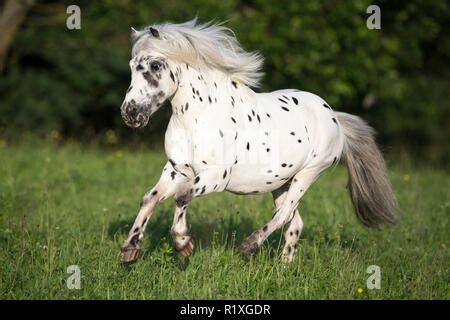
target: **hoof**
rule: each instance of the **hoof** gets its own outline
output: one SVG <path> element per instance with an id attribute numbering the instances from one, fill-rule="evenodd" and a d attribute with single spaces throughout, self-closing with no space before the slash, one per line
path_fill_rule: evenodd
<path id="1" fill-rule="evenodd" d="M 257 240 L 258 234 L 255 233 L 251 235 L 240 245 L 239 250 L 242 254 L 249 255 L 253 255 L 258 251 L 259 247 Z"/>
<path id="2" fill-rule="evenodd" d="M 194 241 L 192 237 L 191 236 L 189 240 L 184 247 L 178 250 L 179 253 L 184 257 L 190 256 L 193 252 L 194 248 Z"/>
<path id="3" fill-rule="evenodd" d="M 140 250 L 138 247 L 127 245 L 126 245 L 121 248 L 121 250 L 120 257 L 122 262 L 129 263 L 133 262 L 137 260 L 139 256 Z"/>

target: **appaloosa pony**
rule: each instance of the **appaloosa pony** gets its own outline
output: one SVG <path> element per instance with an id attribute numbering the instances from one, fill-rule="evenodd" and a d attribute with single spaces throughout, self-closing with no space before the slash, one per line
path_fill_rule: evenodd
<path id="1" fill-rule="evenodd" d="M 333 110 L 323 99 L 311 93 L 294 89 L 288 89 L 265 93 L 257 93 L 250 88 L 256 87 L 261 76 L 262 57 L 257 53 L 250 53 L 243 50 L 231 30 L 216 24 L 199 24 L 194 20 L 180 24 L 168 23 L 150 26 L 139 31 L 132 29 L 131 83 L 121 108 L 121 114 L 126 124 L 135 128 L 146 126 L 151 116 L 169 99 L 172 113 L 165 135 L 165 150 L 168 160 L 156 185 L 143 197 L 137 217 L 121 250 L 121 261 L 131 262 L 137 258 L 145 228 L 157 204 L 171 196 L 175 196 L 176 204 L 171 232 L 174 248 L 185 257 L 193 252 L 194 243 L 187 226 L 187 207 L 194 198 L 214 192 L 228 191 L 238 194 L 255 194 L 272 192 L 276 208 L 271 219 L 248 237 L 240 247 L 242 253 L 254 254 L 266 238 L 277 229 L 285 226 L 283 256 L 286 261 L 292 261 L 304 223 L 297 209 L 299 201 L 321 172 L 339 161 L 341 156 L 345 158 L 349 171 L 350 189 L 355 211 L 363 224 L 374 227 L 395 222 L 396 205 L 382 156 L 375 142 L 373 129 L 358 117 Z"/>

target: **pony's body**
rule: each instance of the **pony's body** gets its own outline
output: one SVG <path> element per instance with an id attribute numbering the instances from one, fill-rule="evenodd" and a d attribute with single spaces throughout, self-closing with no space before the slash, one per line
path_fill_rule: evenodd
<path id="1" fill-rule="evenodd" d="M 122 249 L 122 260 L 133 261 L 136 257 L 145 227 L 157 203 L 173 195 L 176 200 L 174 223 L 171 229 L 174 247 L 184 255 L 192 254 L 193 240 L 188 232 L 186 216 L 187 206 L 193 198 L 214 192 L 227 191 L 239 194 L 273 193 L 276 209 L 270 221 L 247 238 L 240 250 L 245 253 L 254 253 L 271 233 L 281 227 L 286 226 L 284 256 L 287 261 L 292 261 L 303 225 L 297 207 L 302 196 L 323 170 L 336 163 L 343 154 L 348 162 L 354 206 L 363 224 L 374 226 L 393 222 L 395 205 L 382 157 L 374 141 L 373 130 L 357 117 L 333 111 L 323 99 L 311 93 L 292 89 L 275 91 L 270 93 L 256 93 L 249 87 L 256 84 L 260 76 L 261 59 L 259 55 L 245 52 L 239 47 L 235 38 L 226 34 L 226 28 L 210 25 L 198 26 L 192 21 L 182 25 L 167 24 L 149 28 L 134 35 L 133 58 L 130 62 L 132 81 L 122 108 L 122 115 L 126 123 L 134 127 L 145 126 L 151 114 L 163 105 L 163 100 L 170 99 L 172 114 L 165 136 L 165 149 L 168 159 L 158 183 L 144 196 L 138 216 Z"/>
<path id="2" fill-rule="evenodd" d="M 334 113 L 324 100 L 313 94 L 297 90 L 281 90 L 269 93 L 256 93 L 247 87 L 223 77 L 218 77 L 212 81 L 207 81 L 208 75 L 186 66 L 182 73 L 195 75 L 180 79 L 180 86 L 172 102 L 173 113 L 166 134 L 166 155 L 175 163 L 188 163 L 196 173 L 211 167 L 219 167 L 229 172 L 223 181 L 218 181 L 219 187 L 215 191 L 225 190 L 240 194 L 249 194 L 271 192 L 282 186 L 299 171 L 307 167 L 315 167 L 320 171 L 337 162 L 342 152 L 343 144 L 343 136 Z"/>

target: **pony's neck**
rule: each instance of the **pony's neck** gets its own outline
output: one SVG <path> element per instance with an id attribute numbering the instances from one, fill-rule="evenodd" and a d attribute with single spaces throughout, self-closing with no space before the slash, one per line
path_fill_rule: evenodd
<path id="1" fill-rule="evenodd" d="M 179 83 L 178 88 L 171 100 L 172 110 L 172 116 L 181 120 L 186 121 L 192 120 L 197 115 L 210 105 L 223 103 L 224 99 L 233 95 L 237 96 L 236 89 L 238 85 L 240 89 L 238 91 L 244 94 L 254 93 L 251 89 L 244 85 L 231 80 L 229 75 L 219 70 L 206 69 L 201 69 L 185 64 L 179 64 L 176 69 L 176 76 Z"/>

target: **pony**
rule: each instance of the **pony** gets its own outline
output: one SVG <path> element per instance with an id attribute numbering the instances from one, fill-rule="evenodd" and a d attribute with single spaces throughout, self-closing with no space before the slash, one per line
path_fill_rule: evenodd
<path id="1" fill-rule="evenodd" d="M 272 192 L 275 204 L 275 209 L 272 218 L 249 236 L 239 247 L 241 253 L 253 255 L 274 230 L 284 227 L 285 242 L 282 253 L 283 260 L 289 262 L 293 260 L 304 223 L 297 207 L 306 191 L 324 170 L 338 163 L 342 157 L 346 162 L 349 174 L 349 189 L 356 214 L 365 226 L 375 227 L 396 222 L 396 204 L 383 157 L 376 143 L 373 129 L 359 117 L 341 112 L 335 112 L 320 96 L 296 89 L 280 90 L 268 93 L 258 93 L 254 91 L 263 75 L 262 71 L 263 57 L 259 52 L 247 52 L 241 47 L 232 30 L 220 24 L 210 22 L 201 24 L 194 19 L 184 23 L 167 23 L 151 25 L 141 30 L 132 29 L 131 83 L 120 109 L 124 123 L 133 128 L 140 128 L 147 125 L 151 116 L 169 100 L 172 112 L 165 134 L 164 148 L 168 160 L 156 185 L 143 196 L 137 217 L 121 250 L 121 261 L 130 263 L 138 258 L 145 228 L 158 203 L 174 195 L 176 205 L 170 232 L 174 248 L 183 256 L 191 256 L 195 244 L 187 225 L 187 211 L 189 203 L 195 198 L 215 192 L 227 191 L 245 195 Z"/>

